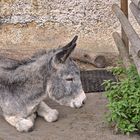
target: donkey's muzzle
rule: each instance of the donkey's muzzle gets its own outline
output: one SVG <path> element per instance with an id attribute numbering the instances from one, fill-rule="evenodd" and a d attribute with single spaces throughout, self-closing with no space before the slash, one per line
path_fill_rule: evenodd
<path id="1" fill-rule="evenodd" d="M 83 107 L 84 103 L 85 104 L 87 98 L 85 94 L 86 93 L 83 94 L 77 98 L 72 102 L 72 107 L 76 108 L 80 108 Z"/>

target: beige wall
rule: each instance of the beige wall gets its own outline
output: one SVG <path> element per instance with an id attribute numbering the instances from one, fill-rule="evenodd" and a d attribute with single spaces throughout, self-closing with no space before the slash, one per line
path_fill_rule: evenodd
<path id="1" fill-rule="evenodd" d="M 14 48 L 30 50 L 40 48 L 45 48 L 56 47 L 69 41 L 75 34 L 79 35 L 78 47 L 86 48 L 92 51 L 101 52 L 116 52 L 117 50 L 115 46 L 111 35 L 113 31 L 119 30 L 119 24 L 116 18 L 111 9 L 112 3 L 118 3 L 120 0 L 0 0 L 0 18 L 1 16 L 0 23 L 1 21 L 0 30 L 0 48 Z"/>

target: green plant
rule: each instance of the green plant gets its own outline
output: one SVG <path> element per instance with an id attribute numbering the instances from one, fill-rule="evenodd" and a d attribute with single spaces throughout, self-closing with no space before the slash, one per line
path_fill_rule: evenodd
<path id="1" fill-rule="evenodd" d="M 123 133 L 128 134 L 135 131 L 140 130 L 140 78 L 134 66 L 131 66 L 128 70 L 121 68 L 114 68 L 113 71 L 114 74 L 119 75 L 119 77 L 121 77 L 121 75 L 126 75 L 119 79 L 119 82 L 105 81 L 104 83 L 106 91 L 106 95 L 108 99 L 109 103 L 108 102 L 109 113 L 107 118 L 110 123 L 114 124 L 117 129 L 118 130 Z"/>

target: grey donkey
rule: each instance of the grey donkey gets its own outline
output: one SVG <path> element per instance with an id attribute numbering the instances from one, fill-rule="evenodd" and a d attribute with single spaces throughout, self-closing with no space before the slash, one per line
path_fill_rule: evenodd
<path id="1" fill-rule="evenodd" d="M 52 109 L 43 101 L 48 97 L 59 103 L 59 104 L 69 106 L 73 108 L 80 108 L 84 103 L 86 99 L 86 96 L 82 88 L 80 77 L 80 73 L 79 69 L 72 59 L 69 57 L 72 52 L 76 46 L 77 35 L 75 36 L 72 41 L 65 46 L 57 49 L 53 49 L 47 52 L 46 51 L 39 53 L 34 54 L 30 59 L 22 60 L 21 61 L 9 59 L 9 58 L 0 57 L 0 104 L 5 120 L 19 131 L 22 132 L 27 132 L 32 130 L 34 125 L 35 117 L 36 119 L 36 114 L 44 118 L 46 121 L 51 122 L 58 120 L 58 112 L 56 109 Z"/>

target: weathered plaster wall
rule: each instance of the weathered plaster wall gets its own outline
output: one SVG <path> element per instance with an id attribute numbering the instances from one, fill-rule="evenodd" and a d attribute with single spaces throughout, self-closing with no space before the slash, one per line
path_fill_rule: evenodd
<path id="1" fill-rule="evenodd" d="M 119 24 L 116 18 L 111 9 L 112 3 L 118 3 L 120 0 L 0 0 L 0 24 L 1 22 L 0 29 L 0 48 L 14 48 L 30 50 L 38 48 L 55 47 L 61 44 L 63 44 L 70 40 L 75 34 L 79 34 L 79 39 L 78 46 L 84 48 L 88 49 L 92 51 L 101 52 L 107 51 L 112 52 L 116 52 L 116 48 L 113 41 L 112 36 L 111 37 L 112 32 L 119 29 Z"/>

